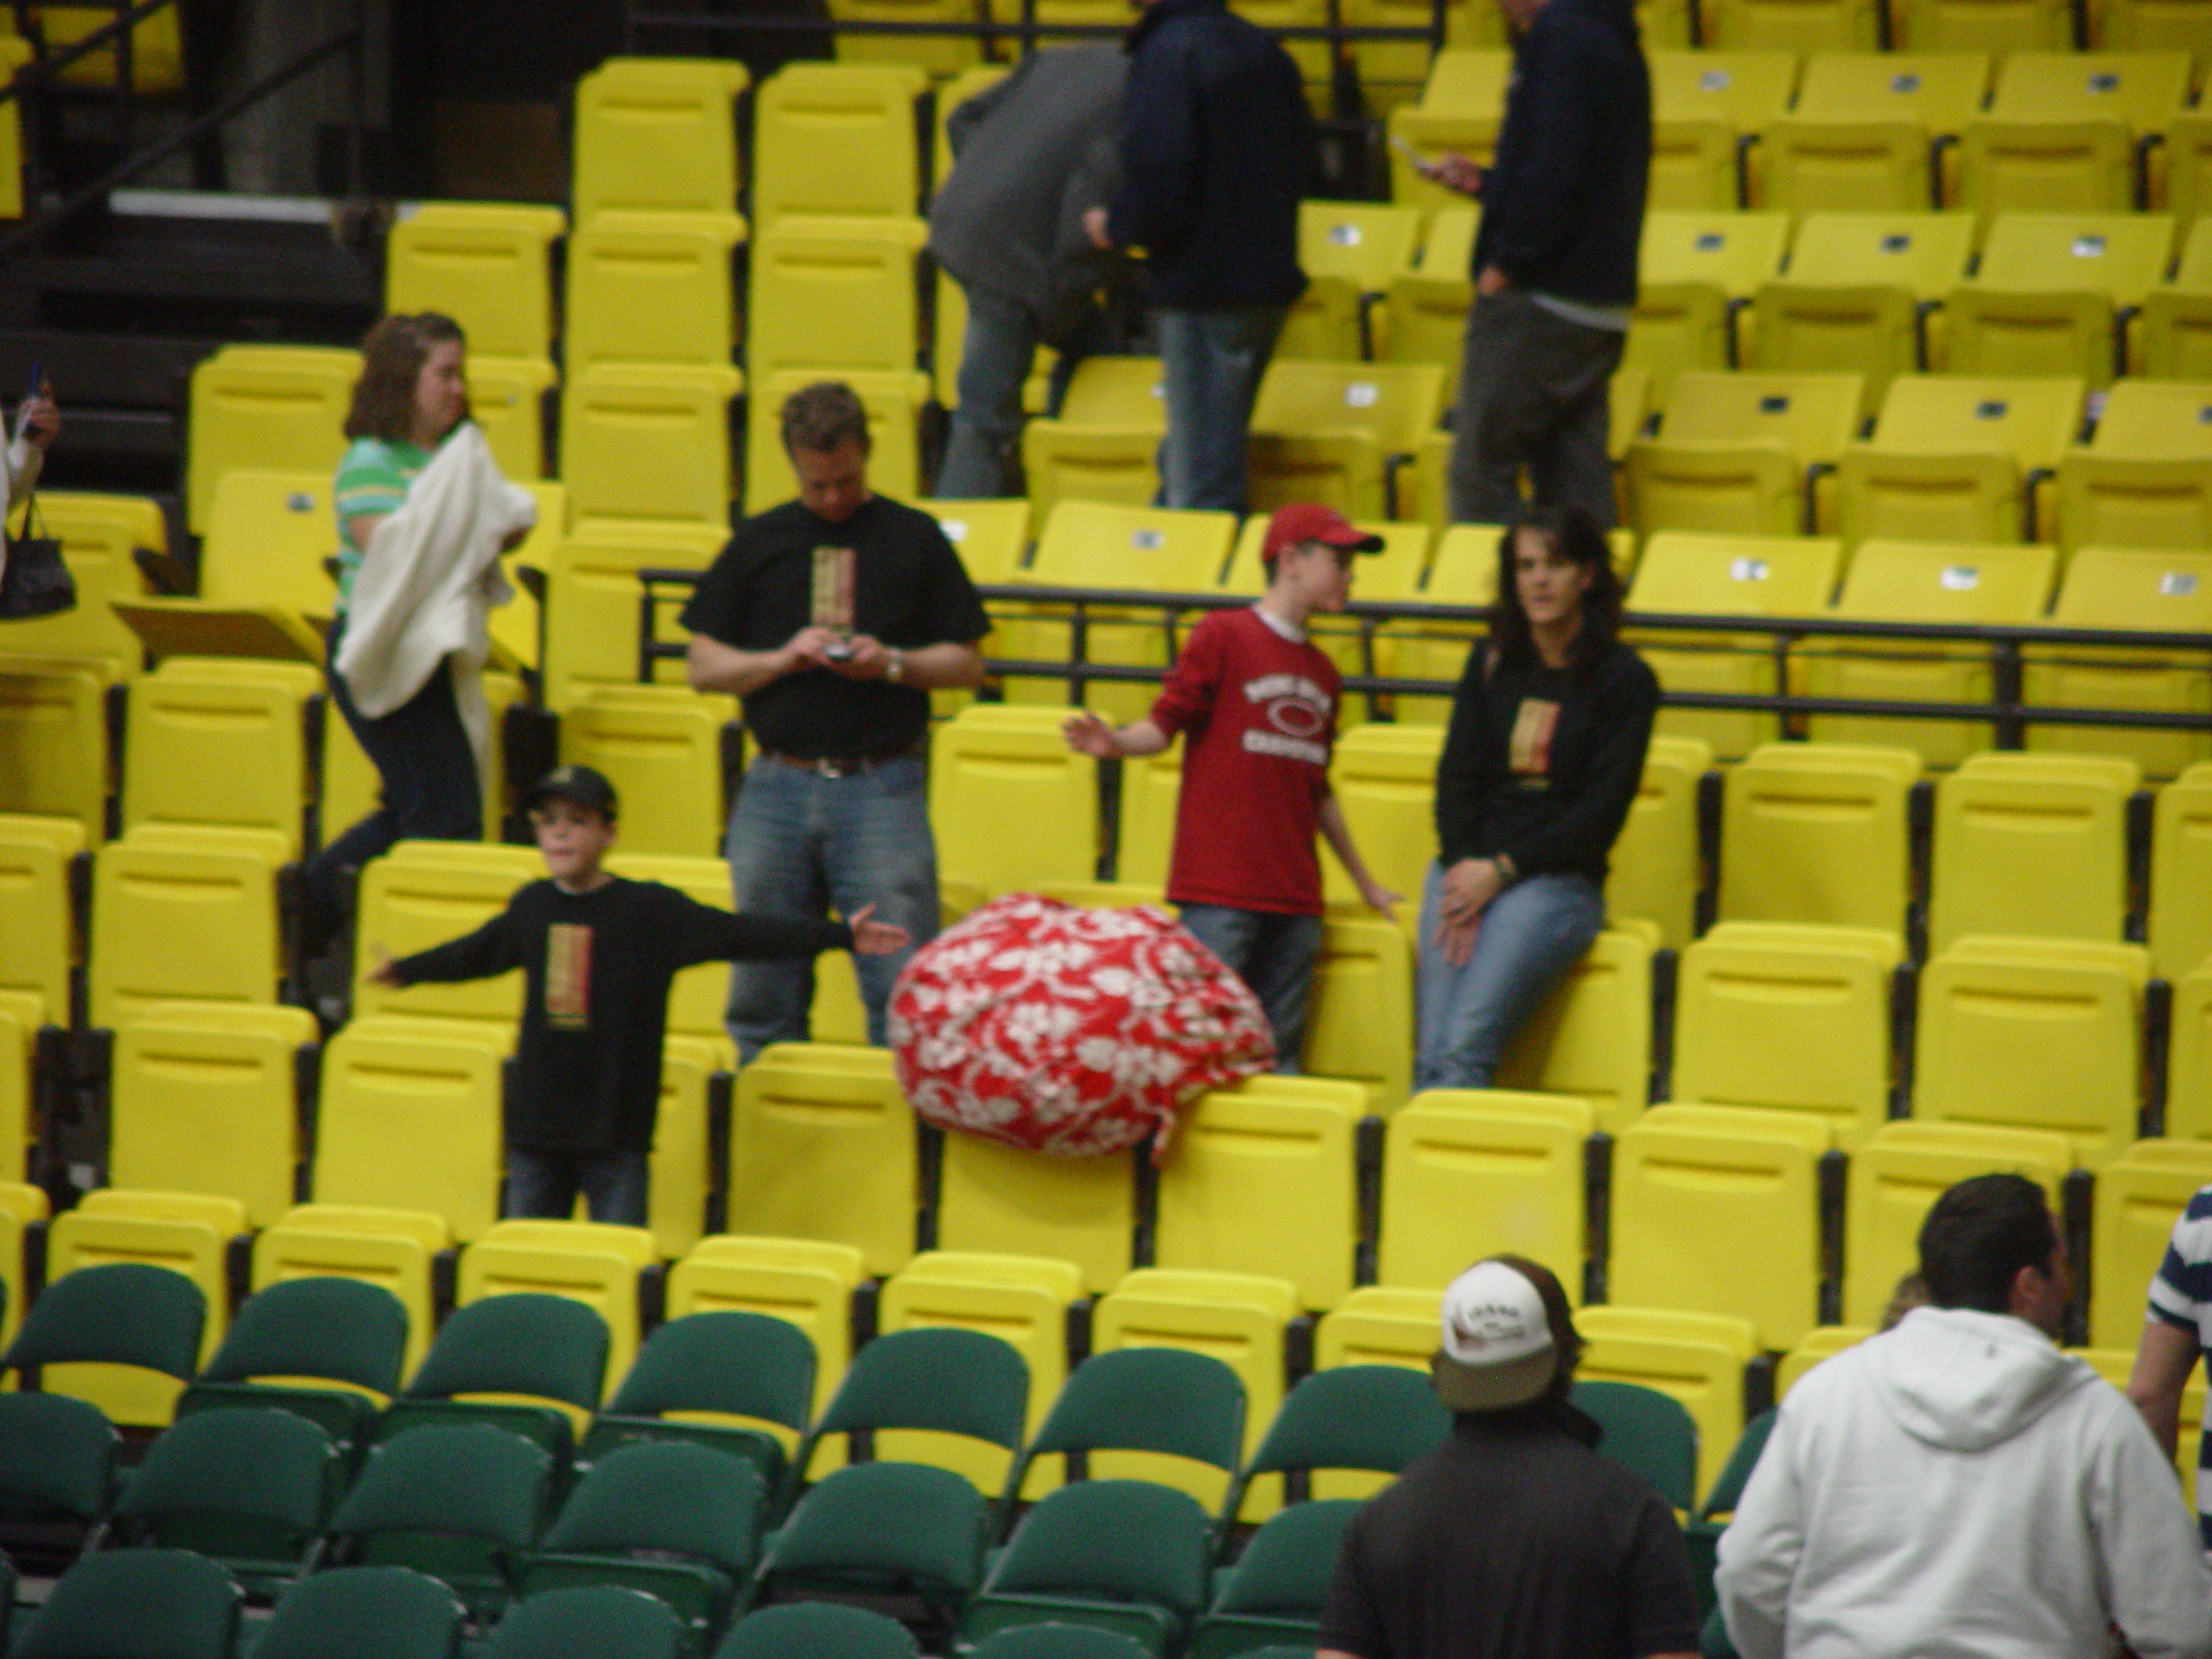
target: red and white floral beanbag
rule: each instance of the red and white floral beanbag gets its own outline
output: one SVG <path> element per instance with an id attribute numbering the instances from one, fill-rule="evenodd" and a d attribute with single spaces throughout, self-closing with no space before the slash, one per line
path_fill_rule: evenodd
<path id="1" fill-rule="evenodd" d="M 1258 1001 L 1241 980 L 1160 906 L 1088 910 L 1020 893 L 987 905 L 916 952 L 899 977 L 890 1004 L 887 1031 L 902 1088 L 918 1115 L 934 1125 L 1060 1156 L 1095 1156 L 1128 1148 L 1157 1129 L 1155 1153 L 1165 1147 L 1179 1109 L 1201 1092 L 1273 1066 L 1274 1042 Z"/>

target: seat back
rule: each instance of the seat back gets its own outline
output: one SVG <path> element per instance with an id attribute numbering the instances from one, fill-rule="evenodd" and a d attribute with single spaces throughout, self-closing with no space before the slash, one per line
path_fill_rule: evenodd
<path id="1" fill-rule="evenodd" d="M 1070 710 L 1026 709 L 1017 717 L 967 710 L 939 726 L 932 736 L 930 815 L 946 874 L 974 881 L 995 896 L 1049 882 L 1090 880 L 1096 873 L 1099 832 L 1096 762 L 1070 750 L 1059 730 Z M 1037 830 L 1015 841 L 1003 834 L 1008 812 L 1017 812 Z"/>
<path id="2" fill-rule="evenodd" d="M 65 1573 L 16 1639 L 13 1651 L 27 1659 L 71 1659 L 83 1654 L 160 1653 L 166 1659 L 230 1659 L 239 1626 L 239 1586 L 222 1567 L 190 1550 L 159 1548 L 122 1550 L 86 1554 Z"/>
<path id="3" fill-rule="evenodd" d="M 31 658 L 0 659 L 0 810 L 10 814 L 66 817 L 77 822 L 88 844 L 105 839 L 110 744 L 104 702 L 110 673 L 104 664 L 92 661 Z"/>
<path id="4" fill-rule="evenodd" d="M 518 204 L 426 202 L 394 224 L 386 239 L 385 309 L 389 315 L 432 311 L 454 318 L 466 333 L 472 357 L 544 358 L 554 337 L 550 251 L 567 228 L 566 216 L 556 207 Z"/>
<path id="5" fill-rule="evenodd" d="M 567 254 L 566 367 L 574 375 L 600 362 L 727 365 L 737 334 L 732 256 L 745 234 L 744 221 L 734 213 L 664 214 L 601 212 L 570 238 Z"/>
<path id="6" fill-rule="evenodd" d="M 334 474 L 346 445 L 342 429 L 361 363 L 358 352 L 327 346 L 228 346 L 200 361 L 190 378 L 185 494 L 188 525 L 196 534 L 207 531 L 216 487 L 223 474 L 233 467 L 272 467 L 314 472 L 327 479 Z"/>
<path id="7" fill-rule="evenodd" d="M 678 365 L 600 364 L 570 378 L 564 386 L 562 416 L 563 475 L 580 529 L 601 518 L 727 525 L 733 483 L 728 406 L 742 384 L 734 367 Z"/>
<path id="8" fill-rule="evenodd" d="M 705 570 L 728 537 L 721 522 L 603 522 L 581 530 L 556 547 L 548 566 L 543 671 L 546 705 L 561 713 L 598 688 L 633 688 L 639 682 L 638 634 L 642 593 L 639 573 L 645 569 Z M 664 590 L 668 596 L 656 604 L 655 638 L 665 640 L 679 637 L 675 618 L 690 594 L 679 590 Z M 656 683 L 683 684 L 683 664 L 664 661 L 654 665 Z"/>
<path id="9" fill-rule="evenodd" d="M 917 1123 L 883 1054 L 879 1066 L 860 1071 L 834 1065 L 799 1047 L 778 1046 L 764 1051 L 741 1075 L 730 1126 L 730 1224 L 747 1233 L 846 1243 L 860 1249 L 870 1273 L 888 1274 L 905 1264 L 915 1247 Z"/>
<path id="10" fill-rule="evenodd" d="M 578 81 L 575 110 L 575 159 L 572 193 L 575 225 L 583 227 L 604 210 L 728 213 L 735 204 L 739 175 L 733 105 L 751 79 L 741 64 L 725 59 L 613 58 Z"/>
<path id="11" fill-rule="evenodd" d="M 1591 1106 L 1573 1097 L 1521 1094 L 1503 1090 L 1425 1090 L 1390 1118 L 1385 1148 L 1377 1277 L 1384 1285 L 1411 1287 L 1446 1285 L 1472 1261 L 1510 1250 L 1555 1266 L 1571 1301 L 1581 1300 L 1587 1201 L 1586 1146 L 1597 1122 Z"/>
<path id="12" fill-rule="evenodd" d="M 346 1651 L 365 1630 L 373 1630 L 392 1659 L 449 1659 L 460 1643 L 463 1611 L 448 1589 L 430 1575 L 397 1567 L 365 1566 L 330 1568 L 301 1580 L 284 1591 L 254 1650 L 263 1659 L 325 1659 Z"/>
<path id="13" fill-rule="evenodd" d="M 2154 812 L 2151 868 L 2151 897 L 2147 931 L 2156 975 L 2177 982 L 2212 954 L 2212 918 L 2197 901 L 2212 874 L 2212 766 L 2200 762 L 2159 791 Z"/>
<path id="14" fill-rule="evenodd" d="M 461 1241 L 479 1236 L 496 1218 L 502 1168 L 501 1057 L 498 1050 L 467 1035 L 443 1036 L 425 1027 L 380 1033 L 363 1030 L 359 1021 L 333 1039 L 325 1051 L 314 1174 L 314 1195 L 320 1203 L 424 1208 L 445 1218 Z"/>
<path id="15" fill-rule="evenodd" d="M 594 767 L 610 779 L 622 804 L 623 844 L 635 852 L 713 858 L 719 851 L 724 814 L 721 756 L 722 728 L 705 698 L 681 688 L 639 688 L 658 695 L 588 696 L 567 710 L 561 722 L 562 761 Z"/>
<path id="16" fill-rule="evenodd" d="M 1651 957 L 1656 946 L 1645 934 L 1611 928 L 1596 938 L 1588 951 L 1555 987 L 1510 1045 L 1494 1081 L 1501 1088 L 1569 1095 L 1590 1102 L 1599 1128 L 1614 1131 L 1643 1109 L 1649 1090 Z"/>
<path id="17" fill-rule="evenodd" d="M 790 214 L 859 218 L 910 216 L 915 213 L 920 183 L 913 82 L 868 67 L 813 65 L 798 73 L 779 73 L 763 83 L 755 96 L 752 207 L 755 219 L 768 231 Z"/>
<path id="18" fill-rule="evenodd" d="M 1597 1382 L 1632 1383 L 1672 1397 L 1686 1409 L 1696 1427 L 1696 1491 L 1709 1488 L 1744 1428 L 1743 1382 L 1745 1366 L 1757 1355 L 1756 1335 L 1749 1321 L 1719 1314 L 1611 1306 L 1583 1309 L 1576 1322 L 1586 1345 L 1577 1370 L 1578 1388 Z"/>
<path id="19" fill-rule="evenodd" d="M 562 1402 L 589 1412 L 600 1403 L 608 1369 L 608 1330 L 606 1319 L 594 1306 L 571 1297 L 556 1294 L 518 1292 L 489 1294 L 457 1308 L 439 1331 L 428 1357 L 405 1386 L 406 1398 L 444 1401 L 474 1394 L 512 1394 Z"/>
<path id="20" fill-rule="evenodd" d="M 114 1028 L 152 1004 L 179 1000 L 263 1004 L 275 1001 L 281 969 L 276 879 L 282 850 L 278 837 L 243 830 L 210 831 L 196 838 L 161 838 L 143 833 L 102 847 L 94 860 L 92 929 L 89 949 L 89 1013 L 93 1025 Z"/>
<path id="21" fill-rule="evenodd" d="M 2139 777 L 2133 761 L 2098 756 L 2059 775 L 2047 769 L 2044 757 L 1992 753 L 1974 757 L 1937 785 L 1929 922 L 1929 950 L 1939 953 L 1968 934 L 2119 940 L 2126 909 L 2126 811 Z"/>

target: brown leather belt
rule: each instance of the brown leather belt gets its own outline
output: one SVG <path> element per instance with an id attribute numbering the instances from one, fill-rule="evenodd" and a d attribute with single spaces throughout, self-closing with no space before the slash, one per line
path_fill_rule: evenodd
<path id="1" fill-rule="evenodd" d="M 810 772 L 826 779 L 836 779 L 861 775 L 893 761 L 913 758 L 919 750 L 909 749 L 865 756 L 836 756 L 806 758 L 763 750 L 761 758 L 790 768 Z"/>

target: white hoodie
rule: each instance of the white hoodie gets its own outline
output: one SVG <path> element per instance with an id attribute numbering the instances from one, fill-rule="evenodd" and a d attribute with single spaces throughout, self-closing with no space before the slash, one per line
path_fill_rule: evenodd
<path id="1" fill-rule="evenodd" d="M 2111 1652 L 2114 1623 L 2141 1659 L 2212 1656 L 2212 1575 L 2173 1470 L 2131 1404 L 2115 1389 L 2023 1319 L 1960 1309 L 1918 1308 L 1896 1327 L 1817 1366 L 1793 1388 L 1720 1546 L 1717 1587 L 1728 1632 L 1745 1659 L 2076 1659 Z"/>

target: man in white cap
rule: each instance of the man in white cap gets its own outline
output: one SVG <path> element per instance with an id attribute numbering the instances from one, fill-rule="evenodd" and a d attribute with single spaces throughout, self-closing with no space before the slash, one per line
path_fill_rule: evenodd
<path id="1" fill-rule="evenodd" d="M 1643 1479 L 1596 1454 L 1597 1426 L 1567 1401 L 1580 1346 L 1565 1294 L 1549 1270 L 1518 1256 L 1499 1255 L 1472 1266 L 1446 1290 L 1433 1376 L 1439 1398 L 1455 1413 L 1455 1433 L 1364 1507 L 1348 1531 L 1319 1633 L 1321 1659 L 1695 1659 L 1698 1622 L 1688 1557 L 1673 1511 Z"/>

